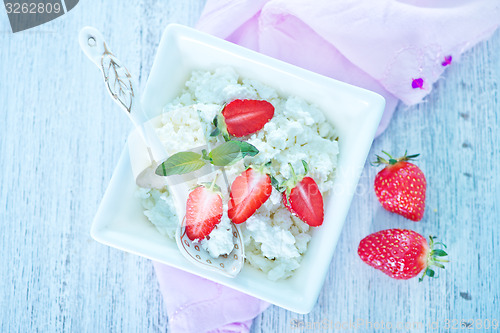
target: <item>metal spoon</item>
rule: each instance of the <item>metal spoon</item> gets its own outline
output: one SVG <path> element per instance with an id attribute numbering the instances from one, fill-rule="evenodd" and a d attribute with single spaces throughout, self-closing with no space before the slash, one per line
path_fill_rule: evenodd
<path id="1" fill-rule="evenodd" d="M 142 176 L 148 181 L 160 186 L 167 185 L 176 207 L 178 218 L 185 216 L 187 198 L 189 193 L 189 189 L 186 183 L 174 177 L 162 177 L 155 174 L 156 167 L 168 158 L 167 154 L 153 127 L 141 107 L 137 86 L 129 72 L 115 56 L 110 51 L 101 33 L 93 27 L 84 27 L 79 34 L 79 42 L 82 49 L 87 56 L 102 72 L 107 89 L 113 99 L 126 113 L 139 132 L 147 147 L 152 166 Z M 185 234 L 185 218 L 179 221 L 176 233 L 176 242 L 182 255 L 197 266 L 220 273 L 229 277 L 235 277 L 242 268 L 244 261 L 244 245 L 242 241 L 241 233 L 238 226 L 231 223 L 234 247 L 231 253 L 213 259 L 207 251 L 203 249 L 199 243 L 192 242 Z"/>

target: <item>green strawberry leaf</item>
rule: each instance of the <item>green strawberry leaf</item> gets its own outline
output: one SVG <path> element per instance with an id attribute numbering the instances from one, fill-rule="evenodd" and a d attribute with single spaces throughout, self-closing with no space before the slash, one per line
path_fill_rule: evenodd
<path id="1" fill-rule="evenodd" d="M 192 152 L 179 152 L 169 157 L 166 161 L 159 165 L 155 172 L 158 176 L 167 176 L 184 174 L 195 171 L 199 169 L 205 165 L 205 162 L 200 158 L 202 157 L 200 154 Z"/>
<path id="2" fill-rule="evenodd" d="M 224 117 L 221 113 L 225 106 L 225 103 L 224 105 L 219 112 L 214 118 L 213 120 L 213 124 L 216 128 L 211 132 L 210 136 L 212 137 L 216 137 L 221 134 L 225 140 L 226 141 L 230 141 L 229 132 L 228 134 L 227 128 Z"/>
<path id="3" fill-rule="evenodd" d="M 444 250 L 438 249 L 436 249 L 431 251 L 431 255 L 436 256 L 448 256 L 448 255 Z"/>
<path id="4" fill-rule="evenodd" d="M 269 177 L 271 178 L 271 184 L 276 190 L 280 191 L 281 188 L 278 180 L 273 176 Z"/>
<path id="5" fill-rule="evenodd" d="M 217 137 L 221 132 L 219 128 L 215 128 L 210 134 L 211 137 Z"/>
<path id="6" fill-rule="evenodd" d="M 302 160 L 302 162 L 304 169 L 305 174 L 307 174 L 309 169 L 308 165 L 306 161 Z"/>
<path id="7" fill-rule="evenodd" d="M 213 165 L 220 166 L 228 166 L 234 164 L 242 159 L 247 156 L 254 156 L 259 153 L 259 150 L 254 146 L 246 142 L 239 141 L 235 140 L 230 140 L 220 145 L 212 150 L 209 154 Z"/>

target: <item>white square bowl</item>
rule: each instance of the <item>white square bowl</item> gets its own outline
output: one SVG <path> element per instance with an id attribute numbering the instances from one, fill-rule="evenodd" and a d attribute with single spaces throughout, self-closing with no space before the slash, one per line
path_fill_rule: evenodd
<path id="1" fill-rule="evenodd" d="M 169 25 L 164 32 L 143 96 L 142 103 L 149 116 L 153 117 L 161 113 L 164 105 L 171 101 L 180 93 L 193 70 L 214 70 L 219 67 L 230 66 L 242 77 L 257 80 L 275 89 L 282 96 L 298 96 L 322 109 L 327 119 L 337 130 L 339 137 L 339 150 L 338 165 L 334 187 L 325 204 L 325 219 L 323 225 L 314 229 L 308 249 L 300 266 L 290 278 L 273 282 L 262 272 L 246 264 L 239 275 L 232 279 L 213 272 L 203 270 L 187 261 L 178 250 L 175 241 L 162 236 L 144 215 L 139 201 L 134 195 L 136 188 L 131 169 L 127 147 L 123 152 L 94 220 L 91 231 L 92 237 L 101 243 L 181 269 L 230 287 L 298 313 L 309 313 L 316 302 L 323 284 L 356 187 L 385 105 L 384 99 L 378 94 L 319 75 L 181 25 Z"/>

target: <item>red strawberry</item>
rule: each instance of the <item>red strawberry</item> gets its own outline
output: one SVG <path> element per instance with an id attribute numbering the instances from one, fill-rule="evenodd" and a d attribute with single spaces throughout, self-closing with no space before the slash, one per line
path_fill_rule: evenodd
<path id="1" fill-rule="evenodd" d="M 269 175 L 263 171 L 263 168 L 256 168 L 250 167 L 235 179 L 231 186 L 230 199 L 228 206 L 228 216 L 233 223 L 238 224 L 245 222 L 249 217 L 253 215 L 258 208 L 260 208 L 263 203 L 267 201 L 272 192 L 271 179 Z"/>
<path id="2" fill-rule="evenodd" d="M 286 189 L 283 193 L 283 203 L 288 210 L 293 214 L 309 225 L 314 227 L 322 225 L 324 218 L 323 198 L 316 182 L 310 177 L 304 177 L 304 175 L 297 177 L 290 163 L 290 165 L 292 172 L 292 178 L 285 183 Z M 306 174 L 307 172 L 307 164 L 303 161 Z"/>
<path id="3" fill-rule="evenodd" d="M 419 234 L 410 230 L 396 229 L 389 229 L 374 233 L 364 238 L 360 243 L 358 249 L 358 253 L 360 257 L 364 262 L 373 267 L 380 270 L 391 277 L 397 279 L 409 279 L 415 277 L 423 270 L 425 270 L 420 280 L 426 275 L 434 277 L 435 273 L 431 266 L 444 267 L 440 262 L 447 262 L 449 261 L 437 258 L 448 255 L 443 249 L 433 249 L 434 245 L 440 244 L 445 247 L 445 245 L 439 242 L 434 242 L 434 238 L 430 236 L 430 244 L 428 244 L 425 238 Z"/>
<path id="4" fill-rule="evenodd" d="M 295 214 L 288 200 L 287 199 L 286 191 L 285 190 L 282 194 L 283 198 L 282 199 L 284 205 L 291 213 Z"/>
<path id="5" fill-rule="evenodd" d="M 264 126 L 274 115 L 274 106 L 270 103 L 264 100 L 243 100 L 237 99 L 225 105 L 221 114 L 214 119 L 214 123 L 217 128 L 211 135 L 215 136 L 221 133 L 228 139 L 228 134 L 237 137 L 241 137 L 249 135 L 261 130 Z"/>
<path id="6" fill-rule="evenodd" d="M 377 160 L 374 164 L 386 164 L 387 166 L 379 172 L 376 176 L 374 184 L 375 192 L 379 201 L 386 210 L 403 216 L 414 221 L 420 221 L 423 216 L 425 207 L 426 181 L 424 174 L 417 166 L 407 161 L 419 156 L 418 154 L 409 156 L 405 155 L 398 159 L 393 159 L 389 154 L 384 152 L 389 156 L 389 161 L 377 155 Z"/>
<path id="7" fill-rule="evenodd" d="M 211 184 L 198 186 L 188 196 L 186 207 L 186 233 L 190 240 L 200 239 L 201 240 L 208 236 L 214 228 L 221 220 L 223 209 L 222 199 L 215 181 Z"/>

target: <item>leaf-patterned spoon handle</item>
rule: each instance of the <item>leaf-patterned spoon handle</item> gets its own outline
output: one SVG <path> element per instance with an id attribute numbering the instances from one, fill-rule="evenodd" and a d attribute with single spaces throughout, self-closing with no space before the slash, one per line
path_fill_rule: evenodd
<path id="1" fill-rule="evenodd" d="M 79 42 L 82 49 L 87 56 L 101 71 L 108 91 L 113 99 L 125 112 L 129 117 L 135 127 L 137 127 L 150 151 L 151 160 L 160 163 L 167 157 L 164 149 L 153 128 L 147 122 L 148 118 L 142 110 L 137 85 L 135 81 L 127 69 L 117 57 L 111 52 L 102 35 L 98 30 L 92 27 L 84 27 L 79 34 Z"/>

